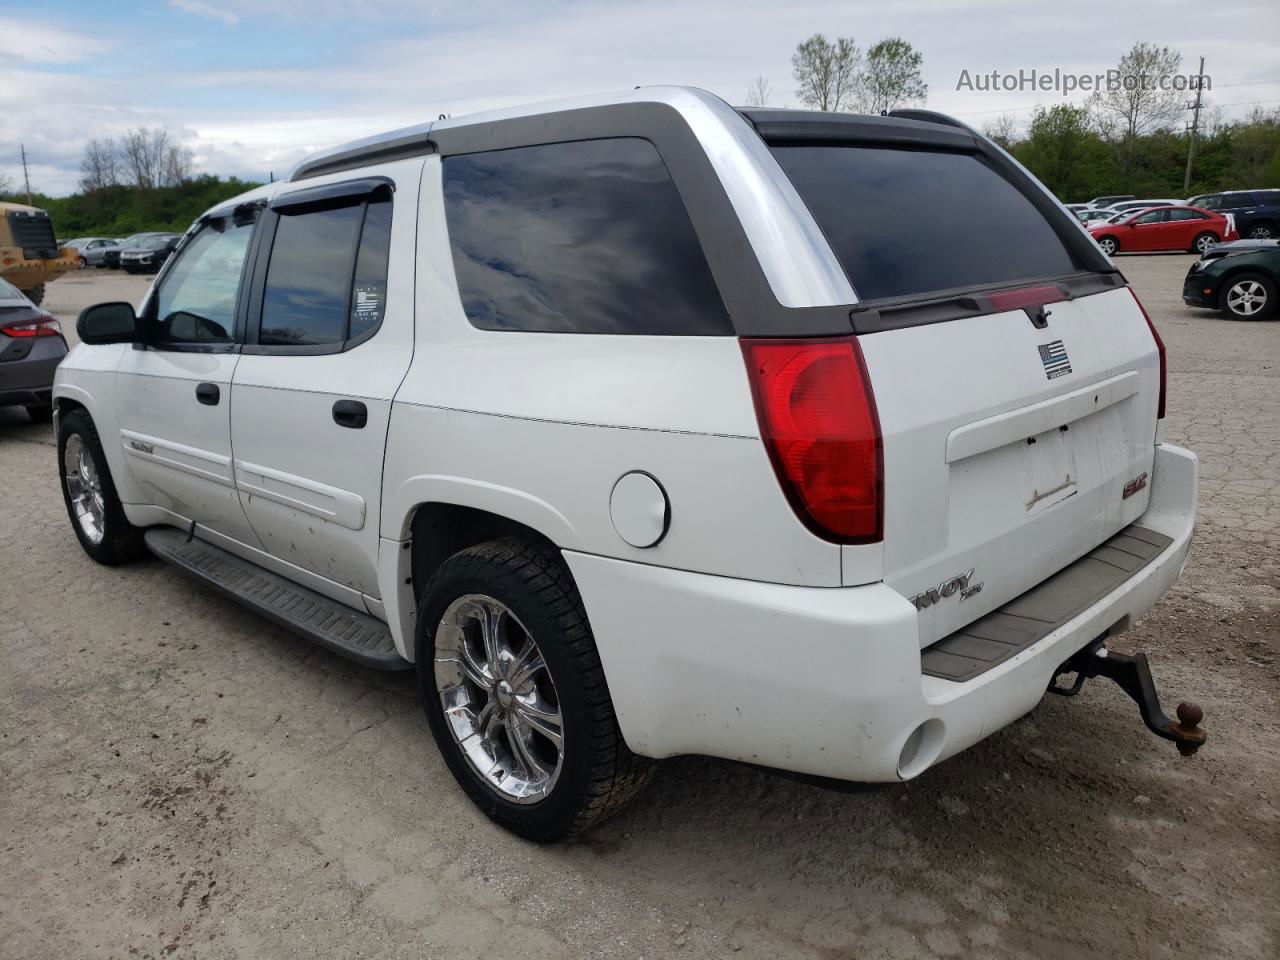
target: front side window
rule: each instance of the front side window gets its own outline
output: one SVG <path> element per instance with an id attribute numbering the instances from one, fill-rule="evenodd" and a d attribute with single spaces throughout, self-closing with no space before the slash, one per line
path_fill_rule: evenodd
<path id="1" fill-rule="evenodd" d="M 344 343 L 371 332 L 380 324 L 385 306 L 392 203 L 389 190 L 380 190 L 368 199 L 342 205 L 282 212 L 277 225 L 266 276 L 259 341 L 263 345 L 292 346 L 318 346 Z"/>
<path id="2" fill-rule="evenodd" d="M 971 153 L 872 146 L 775 144 L 770 150 L 808 207 L 861 300 L 901 297 L 961 288 L 1061 277 L 1080 269 L 1062 239 L 1030 199 L 1000 173 Z"/>
<path id="3" fill-rule="evenodd" d="M 734 332 L 689 216 L 661 156 L 651 142 L 638 138 L 616 138 L 541 145 L 449 157 L 443 161 L 445 212 L 461 303 L 471 323 L 480 329 L 572 333 L 674 335 L 726 335 Z"/>
<path id="4" fill-rule="evenodd" d="M 232 342 L 234 338 L 235 312 L 243 265 L 253 228 L 253 219 L 224 217 L 209 220 L 200 227 L 174 261 L 155 293 L 156 344 L 215 344 Z M 161 239 L 161 247 L 169 241 Z"/>

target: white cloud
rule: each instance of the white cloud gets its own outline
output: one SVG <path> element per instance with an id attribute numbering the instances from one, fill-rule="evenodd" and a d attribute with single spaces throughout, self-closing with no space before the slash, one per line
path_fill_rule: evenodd
<path id="1" fill-rule="evenodd" d="M 201 0 L 169 0 L 170 6 L 200 16 L 220 20 L 229 26 L 236 26 L 239 21 L 239 16 L 230 10 Z"/>
<path id="2" fill-rule="evenodd" d="M 33 23 L 26 19 L 22 20 L 0 17 L 0 61 L 6 60 L 29 64 L 48 63 L 56 64 L 77 62 L 109 49 L 110 44 L 103 40 L 70 30 Z"/>

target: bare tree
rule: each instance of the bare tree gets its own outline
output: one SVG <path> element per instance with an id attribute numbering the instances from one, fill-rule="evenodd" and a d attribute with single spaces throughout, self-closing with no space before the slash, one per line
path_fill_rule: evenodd
<path id="1" fill-rule="evenodd" d="M 161 174 L 161 185 L 168 186 L 177 186 L 191 179 L 194 167 L 194 161 L 192 151 L 188 148 L 182 147 L 176 144 L 171 144 L 166 151 L 163 162 Z"/>
<path id="2" fill-rule="evenodd" d="M 0 197 L 10 195 L 13 189 L 13 181 L 11 177 L 4 173 L 0 173 Z"/>
<path id="3" fill-rule="evenodd" d="M 1126 187 L 1132 165 L 1134 146 L 1138 137 L 1172 126 L 1184 110 L 1185 90 L 1174 89 L 1170 80 L 1181 68 L 1181 54 L 1167 47 L 1159 47 L 1152 43 L 1139 42 L 1119 60 L 1117 69 L 1119 77 L 1118 82 L 1095 94 L 1090 103 L 1098 115 L 1099 128 L 1119 139 L 1121 155 L 1121 167 Z"/>
<path id="4" fill-rule="evenodd" d="M 837 111 L 851 103 L 854 95 L 855 80 L 861 65 L 862 55 L 852 38 L 839 38 L 832 44 L 821 34 L 816 34 L 798 45 L 792 59 L 794 77 L 798 85 L 797 95 L 802 102 L 815 109 Z"/>
<path id="5" fill-rule="evenodd" d="M 868 50 L 865 67 L 856 78 L 857 96 L 862 109 L 873 114 L 885 113 L 899 106 L 914 102 L 922 102 L 927 95 L 928 88 L 922 77 L 921 68 L 923 57 L 905 40 L 894 36 L 878 42 Z"/>
<path id="6" fill-rule="evenodd" d="M 771 83 L 761 75 L 755 78 L 748 87 L 746 98 L 746 105 L 750 107 L 769 107 L 772 96 Z"/>
<path id="7" fill-rule="evenodd" d="M 126 173 L 134 185 L 149 189 L 160 185 L 163 178 L 165 159 L 171 145 L 170 136 L 166 130 L 158 127 L 154 129 L 141 128 L 129 130 L 121 139 L 121 155 Z"/>
<path id="8" fill-rule="evenodd" d="M 986 136 L 1005 150 L 1010 150 L 1018 139 L 1018 133 L 1013 114 L 1006 113 L 991 121 L 985 126 L 983 131 Z"/>
<path id="9" fill-rule="evenodd" d="M 119 183 L 121 163 L 120 150 L 113 138 L 109 138 L 89 140 L 80 164 L 82 175 L 80 183 L 81 189 L 85 192 L 92 192 Z"/>

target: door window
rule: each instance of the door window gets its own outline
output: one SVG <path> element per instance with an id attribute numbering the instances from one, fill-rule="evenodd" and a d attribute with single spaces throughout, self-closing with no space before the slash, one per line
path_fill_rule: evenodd
<path id="1" fill-rule="evenodd" d="M 235 338 L 235 313 L 243 266 L 253 228 L 254 216 L 228 217 L 208 219 L 190 239 L 160 283 L 155 293 L 154 340 L 156 346 L 191 344 L 220 344 L 233 342 Z"/>
<path id="2" fill-rule="evenodd" d="M 1204 220 L 1209 218 L 1206 214 L 1191 210 L 1170 210 L 1169 215 L 1169 221 L 1181 221 Z"/>
<path id="3" fill-rule="evenodd" d="M 258 343 L 264 346 L 291 347 L 317 347 L 350 344 L 372 334 L 381 322 L 385 307 L 392 206 L 390 190 L 381 189 L 374 194 L 345 205 L 280 211 L 267 270 Z"/>
<path id="4" fill-rule="evenodd" d="M 1153 210 L 1139 216 L 1133 221 L 1137 225 L 1146 225 L 1158 223 L 1164 221 L 1167 215 L 1167 211 L 1163 210 Z"/>

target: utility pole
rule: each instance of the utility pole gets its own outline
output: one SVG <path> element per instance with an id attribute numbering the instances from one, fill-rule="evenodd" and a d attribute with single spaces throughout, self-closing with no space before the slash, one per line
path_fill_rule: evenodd
<path id="1" fill-rule="evenodd" d="M 28 206 L 32 205 L 32 198 L 24 144 L 20 145 L 26 195 Z"/>
<path id="2" fill-rule="evenodd" d="M 1196 80 L 1196 97 L 1194 103 L 1186 105 L 1193 110 L 1193 118 L 1190 129 L 1188 155 L 1184 179 L 1183 190 L 1184 198 L 1189 190 L 1192 174 L 1195 151 L 1198 133 L 1198 123 L 1201 109 L 1202 101 L 1204 66 L 1204 58 L 1200 57 L 1200 64 Z"/>

